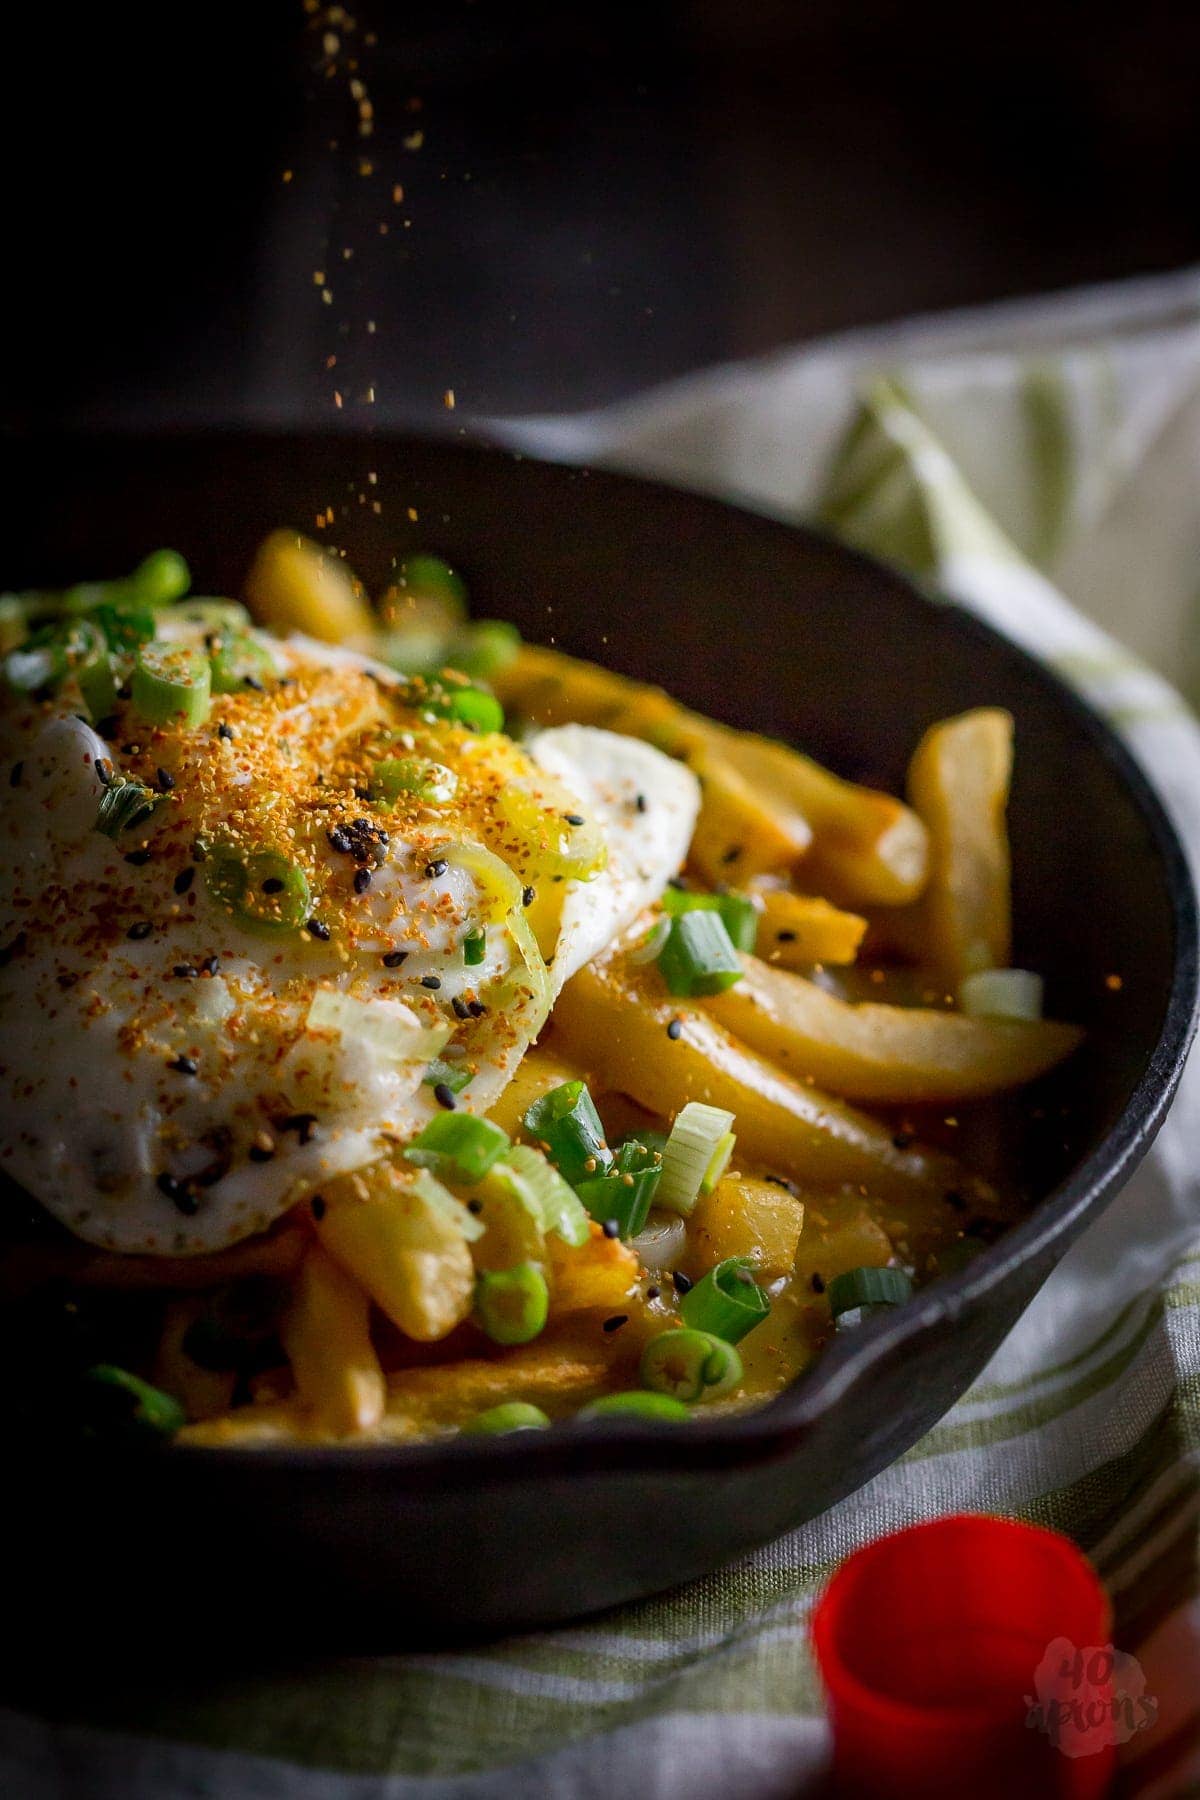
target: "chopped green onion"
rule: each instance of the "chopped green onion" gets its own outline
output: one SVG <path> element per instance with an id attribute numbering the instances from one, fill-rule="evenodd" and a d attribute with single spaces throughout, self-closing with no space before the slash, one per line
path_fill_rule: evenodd
<path id="1" fill-rule="evenodd" d="M 475 623 L 456 633 L 445 650 L 444 660 L 446 664 L 476 680 L 486 680 L 510 664 L 518 653 L 521 641 L 517 628 L 508 622 L 487 620 Z"/>
<path id="2" fill-rule="evenodd" d="M 529 1402 L 513 1401 L 490 1408 L 467 1420 L 461 1427 L 462 1432 L 470 1434 L 495 1435 L 530 1429 L 543 1429 L 550 1426 L 551 1421 L 546 1413 Z"/>
<path id="3" fill-rule="evenodd" d="M 82 618 L 45 626 L 8 653 L 4 661 L 5 680 L 17 692 L 37 693 L 41 688 L 57 688 L 67 677 L 75 678 L 93 720 L 107 716 L 116 700 L 116 683 L 104 634 L 93 620 Z"/>
<path id="4" fill-rule="evenodd" d="M 303 870 L 280 853 L 269 849 L 245 854 L 229 846 L 217 846 L 205 863 L 205 881 L 214 900 L 228 908 L 241 925 L 260 932 L 273 933 L 297 930 L 309 919 L 312 892 Z"/>
<path id="5" fill-rule="evenodd" d="M 151 641 L 140 646 L 132 677 L 132 701 L 138 712 L 153 726 L 178 722 L 189 728 L 197 728 L 207 717 L 210 709 L 211 675 L 208 659 L 200 650 L 188 646 Z"/>
<path id="6" fill-rule="evenodd" d="M 641 1357 L 639 1376 L 646 1388 L 688 1403 L 707 1397 L 715 1390 L 726 1393 L 742 1379 L 741 1359 L 732 1345 L 705 1332 L 684 1328 L 664 1331 L 647 1344 Z"/>
<path id="7" fill-rule="evenodd" d="M 881 1311 L 889 1310 L 904 1303 L 913 1296 L 912 1280 L 899 1268 L 863 1266 L 839 1274 L 830 1281 L 827 1288 L 827 1298 L 832 1312 L 839 1325 L 855 1325 Z"/>
<path id="8" fill-rule="evenodd" d="M 691 911 L 714 911 L 721 917 L 733 945 L 738 951 L 753 953 L 756 944 L 758 925 L 758 909 L 748 896 L 736 892 L 710 893 L 667 887 L 662 896 L 663 911 L 672 918 Z"/>
<path id="9" fill-rule="evenodd" d="M 481 927 L 473 927 L 463 938 L 463 957 L 465 965 L 471 967 L 480 966 L 486 959 L 486 931 Z"/>
<path id="10" fill-rule="evenodd" d="M 981 970 L 964 978 L 959 987 L 958 998 L 961 1010 L 969 1016 L 1031 1021 L 1039 1020 L 1043 1017 L 1044 989 L 1043 978 L 1035 972 L 1014 968 Z"/>
<path id="11" fill-rule="evenodd" d="M 461 576 L 442 558 L 430 553 L 420 552 L 407 557 L 401 565 L 401 585 L 414 597 L 436 600 L 456 619 L 464 617 L 467 600 L 467 590 Z"/>
<path id="12" fill-rule="evenodd" d="M 477 1279 L 475 1307 L 479 1322 L 488 1337 L 498 1344 L 508 1346 L 528 1343 L 538 1336 L 545 1327 L 549 1306 L 549 1291 L 545 1276 L 535 1262 L 523 1262 L 508 1270 L 483 1272 Z"/>
<path id="13" fill-rule="evenodd" d="M 736 1135 L 730 1130 L 719 1141 L 700 1184 L 700 1193 L 706 1196 L 712 1193 L 726 1172 L 736 1144 Z"/>
<path id="14" fill-rule="evenodd" d="M 645 937 L 628 953 L 627 960 L 632 964 L 641 966 L 657 960 L 666 942 L 671 930 L 671 919 L 664 917 L 655 921 Z"/>
<path id="15" fill-rule="evenodd" d="M 453 770 L 432 759 L 415 758 L 387 759 L 380 762 L 372 770 L 369 785 L 369 796 L 373 801 L 393 803 L 403 794 L 411 794 L 428 804 L 444 805 L 453 799 L 459 780 Z"/>
<path id="16" fill-rule="evenodd" d="M 752 1258 L 742 1256 L 727 1259 L 714 1267 L 684 1295 L 679 1309 L 687 1326 L 707 1332 L 733 1345 L 769 1315 L 770 1297 L 752 1278 Z"/>
<path id="17" fill-rule="evenodd" d="M 663 1154 L 661 1179 L 655 1197 L 656 1206 L 686 1217 L 693 1210 L 711 1166 L 724 1139 L 728 1136 L 735 1117 L 730 1112 L 698 1102 L 688 1102 L 677 1115 Z"/>
<path id="18" fill-rule="evenodd" d="M 207 634 L 240 634 L 248 632 L 252 627 L 252 621 L 247 609 L 238 602 L 223 598 L 191 597 L 174 607 L 168 616 L 169 620 L 179 619 L 199 627 Z"/>
<path id="19" fill-rule="evenodd" d="M 187 563 L 179 553 L 169 549 L 161 549 L 147 556 L 128 580 L 139 602 L 156 607 L 165 606 L 179 599 L 187 593 L 191 578 Z"/>
<path id="20" fill-rule="evenodd" d="M 449 1089 L 452 1094 L 460 1093 L 469 1085 L 473 1078 L 473 1071 L 462 1062 L 451 1062 L 436 1056 L 429 1064 L 423 1079 L 424 1084 L 432 1087 L 443 1086 Z"/>
<path id="21" fill-rule="evenodd" d="M 622 1144 L 608 1173 L 577 1183 L 577 1194 L 593 1217 L 602 1223 L 616 1221 L 621 1238 L 634 1239 L 644 1230 L 649 1209 L 660 1180 L 662 1168 L 662 1157 L 634 1139 Z"/>
<path id="22" fill-rule="evenodd" d="M 114 651 L 128 654 L 135 653 L 141 644 L 155 638 L 157 626 L 155 613 L 150 608 L 127 599 L 120 599 L 114 602 L 102 603 L 95 608 L 93 616 L 103 632 L 108 644 Z"/>
<path id="23" fill-rule="evenodd" d="M 604 1128 L 585 1083 L 580 1079 L 555 1088 L 540 1097 L 528 1108 L 523 1119 L 524 1127 L 534 1139 L 546 1145 L 548 1155 L 566 1181 L 573 1186 L 609 1168 L 613 1158 L 605 1140 Z"/>
<path id="24" fill-rule="evenodd" d="M 713 911 L 699 909 L 685 912 L 675 918 L 657 963 L 671 994 L 678 996 L 704 996 L 722 992 L 742 978 L 743 972 L 738 957 L 722 919 Z"/>
<path id="25" fill-rule="evenodd" d="M 173 1397 L 124 1369 L 110 1364 L 98 1364 L 87 1370 L 82 1378 L 85 1435 L 106 1440 L 147 1441 L 173 1436 L 186 1422 L 184 1410 Z"/>
<path id="26" fill-rule="evenodd" d="M 644 1268 L 654 1271 L 666 1271 L 675 1268 L 686 1248 L 686 1227 L 683 1219 L 678 1215 L 659 1212 L 653 1207 L 643 1228 L 631 1241 L 631 1246 Z"/>
<path id="27" fill-rule="evenodd" d="M 446 1112 L 432 1118 L 402 1152 L 408 1161 L 432 1170 L 439 1178 L 456 1180 L 469 1185 L 480 1181 L 501 1155 L 510 1148 L 510 1140 L 503 1130 L 489 1120 L 461 1113 Z"/>
<path id="28" fill-rule="evenodd" d="M 544 1233 L 554 1232 L 570 1246 L 578 1248 L 588 1241 L 590 1231 L 588 1215 L 579 1197 L 541 1152 L 528 1145 L 515 1144 L 490 1168 L 486 1184 L 521 1202 L 535 1219 Z"/>
<path id="29" fill-rule="evenodd" d="M 224 635 L 210 655 L 211 687 L 213 693 L 222 694 L 240 692 L 248 685 L 261 685 L 278 679 L 279 672 L 274 658 L 263 644 L 247 634 Z"/>
<path id="30" fill-rule="evenodd" d="M 445 1020 L 428 1026 L 406 1008 L 401 1009 L 400 1016 L 370 1000 L 339 991 L 319 988 L 313 996 L 306 1017 L 306 1031 L 316 1034 L 331 1032 L 351 1040 L 375 1062 L 396 1067 L 414 1063 L 430 1063 L 445 1046 L 454 1028 Z"/>
<path id="31" fill-rule="evenodd" d="M 627 1416 L 647 1422 L 685 1422 L 692 1416 L 687 1406 L 666 1394 L 634 1390 L 605 1395 L 581 1409 L 575 1416 L 582 1422 L 614 1416 Z"/>
<path id="32" fill-rule="evenodd" d="M 502 732 L 504 725 L 504 711 L 495 696 L 479 688 L 465 687 L 453 690 L 448 698 L 445 716 L 454 722 L 481 733 Z"/>
<path id="33" fill-rule="evenodd" d="M 101 797 L 94 828 L 114 840 L 123 832 L 149 819 L 160 798 L 140 780 L 117 777 L 106 788 Z"/>

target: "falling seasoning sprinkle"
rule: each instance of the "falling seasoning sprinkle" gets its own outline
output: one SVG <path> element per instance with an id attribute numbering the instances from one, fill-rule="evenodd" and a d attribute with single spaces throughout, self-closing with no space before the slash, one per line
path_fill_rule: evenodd
<path id="1" fill-rule="evenodd" d="M 602 1329 L 606 1334 L 610 1334 L 622 1328 L 628 1321 L 628 1315 L 620 1314 L 611 1316 L 603 1321 Z"/>
<path id="2" fill-rule="evenodd" d="M 195 872 L 194 865 L 188 865 L 179 871 L 175 877 L 173 884 L 173 889 L 176 895 L 185 895 L 193 885 Z"/>
<path id="3" fill-rule="evenodd" d="M 195 1076 L 198 1072 L 198 1064 L 191 1056 L 181 1055 L 169 1062 L 168 1067 L 175 1072 L 189 1076 Z"/>
<path id="4" fill-rule="evenodd" d="M 604 1235 L 610 1239 L 617 1239 L 620 1235 L 620 1222 L 616 1219 L 608 1219 L 603 1222 L 602 1229 Z"/>
<path id="5" fill-rule="evenodd" d="M 420 985 L 427 989 L 434 990 L 440 989 L 442 984 L 441 978 L 432 974 L 421 977 Z"/>
<path id="6" fill-rule="evenodd" d="M 449 865 L 446 859 L 439 858 L 431 861 L 425 865 L 424 875 L 430 879 L 439 878 L 446 873 Z"/>
<path id="7" fill-rule="evenodd" d="M 114 765 L 108 758 L 96 758 L 94 766 L 97 777 L 106 787 L 112 785 L 114 777 Z"/>
<path id="8" fill-rule="evenodd" d="M 331 935 L 329 926 L 317 918 L 310 918 L 306 923 L 305 928 L 311 936 L 320 941 L 328 941 Z"/>
<path id="9" fill-rule="evenodd" d="M 168 770 L 160 766 L 156 770 L 156 781 L 161 793 L 169 793 L 174 789 L 176 784 L 175 779 Z"/>
<path id="10" fill-rule="evenodd" d="M 354 892 L 360 895 L 364 893 L 370 888 L 372 879 L 371 871 L 365 867 L 361 867 L 356 870 L 353 882 Z"/>
<path id="11" fill-rule="evenodd" d="M 692 1280 L 681 1271 L 675 1271 L 671 1277 L 677 1294 L 681 1297 L 689 1292 L 693 1285 Z"/>
<path id="12" fill-rule="evenodd" d="M 149 937 L 153 929 L 152 922 L 143 920 L 136 923 L 128 929 L 126 935 L 129 940 L 136 941 L 142 941 Z"/>
<path id="13" fill-rule="evenodd" d="M 389 969 L 396 969 L 402 966 L 410 953 L 406 950 L 395 950 L 385 954 L 382 959 L 385 967 Z"/>
<path id="14" fill-rule="evenodd" d="M 444 1082 L 439 1082 L 433 1086 L 433 1094 L 439 1106 L 448 1111 L 455 1110 L 457 1106 L 457 1100 L 451 1088 Z"/>
<path id="15" fill-rule="evenodd" d="M 677 1017 L 673 1017 L 669 1022 L 666 1029 L 668 1038 L 673 1041 L 677 1041 L 682 1036 L 682 1021 Z"/>
<path id="16" fill-rule="evenodd" d="M 339 825 L 332 828 L 327 832 L 327 839 L 332 849 L 339 854 L 349 854 L 353 852 L 353 842 L 349 834 L 344 827 Z"/>

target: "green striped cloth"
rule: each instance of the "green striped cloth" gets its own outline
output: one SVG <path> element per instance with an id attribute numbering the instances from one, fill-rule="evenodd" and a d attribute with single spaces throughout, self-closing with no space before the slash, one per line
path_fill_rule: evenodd
<path id="1" fill-rule="evenodd" d="M 32 1800 L 218 1795 L 227 1800 L 431 1800 L 511 1796 L 790 1799 L 817 1783 L 828 1741 L 805 1631 L 811 1602 L 838 1560 L 879 1533 L 963 1507 L 1010 1513 L 1067 1530 L 1094 1556 L 1116 1602 L 1118 1646 L 1140 1659 L 1159 1720 L 1125 1747 L 1127 1791 L 1165 1797 L 1200 1792 L 1200 1064 L 1190 1072 L 1150 1160 L 1059 1268 L 972 1391 L 912 1452 L 836 1510 L 688 1589 L 562 1630 L 450 1653 L 338 1662 L 259 1678 L 127 1692 L 118 1709 L 0 1713 L 0 1792 Z M 1051 661 L 1116 723 L 1157 783 L 1200 861 L 1200 731 L 1172 688 L 1075 609 L 1090 609 L 1176 673 L 1188 669 L 1190 609 L 1200 582 L 1200 279 L 1190 276 L 1065 301 L 863 335 L 706 377 L 597 418 L 507 426 L 512 442 L 571 457 L 605 459 L 831 523 L 850 539 L 918 570 Z"/>

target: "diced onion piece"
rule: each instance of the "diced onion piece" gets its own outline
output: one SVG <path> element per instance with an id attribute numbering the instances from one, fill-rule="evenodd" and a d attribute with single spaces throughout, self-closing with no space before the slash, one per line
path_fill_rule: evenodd
<path id="1" fill-rule="evenodd" d="M 981 970 L 965 977 L 959 985 L 958 997 L 961 1010 L 971 1016 L 1036 1021 L 1043 1017 L 1044 981 L 1039 973 L 1022 969 L 1006 968 Z"/>
<path id="2" fill-rule="evenodd" d="M 528 1145 L 514 1144 L 488 1171 L 486 1187 L 500 1192 L 523 1204 L 540 1225 L 543 1233 L 553 1232 L 576 1249 L 588 1241 L 590 1233 L 588 1214 L 574 1191 L 541 1152 Z"/>
<path id="3" fill-rule="evenodd" d="M 331 1032 L 352 1038 L 379 1059 L 398 1065 L 429 1062 L 441 1051 L 453 1031 L 449 1022 L 427 1026 L 410 1009 L 399 1002 L 364 1000 L 333 990 L 321 989 L 315 994 L 308 1010 L 305 1028 L 312 1033 Z"/>
<path id="4" fill-rule="evenodd" d="M 699 1102 L 690 1102 L 678 1113 L 664 1150 L 661 1178 L 654 1198 L 657 1208 L 685 1217 L 692 1211 L 723 1140 L 730 1132 L 735 1117 L 731 1112 Z"/>
<path id="5" fill-rule="evenodd" d="M 677 1214 L 665 1213 L 656 1208 L 651 1211 L 644 1229 L 631 1240 L 631 1246 L 645 1269 L 655 1271 L 666 1271 L 674 1268 L 682 1257 L 686 1246 L 686 1228 L 683 1218 Z"/>

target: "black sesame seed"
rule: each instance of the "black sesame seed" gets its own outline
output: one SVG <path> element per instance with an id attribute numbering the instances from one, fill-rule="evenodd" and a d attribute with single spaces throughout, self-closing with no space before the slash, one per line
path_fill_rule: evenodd
<path id="1" fill-rule="evenodd" d="M 234 733 L 231 727 L 226 723 L 222 722 L 218 726 L 217 734 L 219 738 L 228 741 L 232 741 L 234 737 Z"/>
<path id="2" fill-rule="evenodd" d="M 669 878 L 667 885 L 674 890 L 679 891 L 685 891 L 687 885 L 681 876 L 677 875 Z"/>
<path id="3" fill-rule="evenodd" d="M 181 1055 L 167 1065 L 174 1071 L 192 1077 L 198 1073 L 198 1064 L 192 1057 Z"/>
<path id="4" fill-rule="evenodd" d="M 354 891 L 360 895 L 364 893 L 370 888 L 372 879 L 371 871 L 365 867 L 359 867 L 355 873 L 353 883 Z"/>
<path id="5" fill-rule="evenodd" d="M 522 904 L 527 909 L 533 902 L 536 896 L 536 889 L 532 886 L 527 886 L 523 889 L 522 898 Z"/>
<path id="6" fill-rule="evenodd" d="M 250 1146 L 249 1157 L 252 1162 L 263 1163 L 270 1161 L 275 1153 L 273 1148 L 267 1148 L 258 1144 Z"/>
<path id="7" fill-rule="evenodd" d="M 467 1209 L 473 1216 L 479 1216 L 483 1211 L 483 1203 L 477 1199 L 472 1199 L 467 1202 Z"/>
<path id="8" fill-rule="evenodd" d="M 153 929 L 151 921 L 139 921 L 129 928 L 126 934 L 128 939 L 134 941 L 142 941 L 149 937 Z"/>
<path id="9" fill-rule="evenodd" d="M 691 1290 L 693 1283 L 691 1279 L 681 1271 L 675 1271 L 671 1277 L 677 1294 L 681 1296 L 685 1295 Z"/>
<path id="10" fill-rule="evenodd" d="M 440 978 L 435 975 L 430 974 L 422 977 L 420 984 L 425 988 L 433 990 L 440 989 L 442 984 Z"/>
<path id="11" fill-rule="evenodd" d="M 217 956 L 213 955 L 207 958 L 201 965 L 202 971 L 211 976 L 215 976 L 219 967 L 219 960 Z"/>
<path id="12" fill-rule="evenodd" d="M 183 1216 L 194 1216 L 199 1209 L 200 1201 L 193 1187 L 164 1172 L 157 1179 L 157 1188 Z"/>
<path id="13" fill-rule="evenodd" d="M 152 852 L 147 848 L 139 848 L 125 854 L 124 861 L 132 866 L 141 867 L 148 863 L 152 857 Z"/>
<path id="14" fill-rule="evenodd" d="M 573 827 L 581 827 L 585 822 L 584 816 L 574 813 L 569 813 L 564 815 L 564 819 L 567 824 Z"/>
<path id="15" fill-rule="evenodd" d="M 269 877 L 261 883 L 261 892 L 268 895 L 273 895 L 283 891 L 284 883 L 279 877 Z"/>
<path id="16" fill-rule="evenodd" d="M 810 1283 L 813 1293 L 820 1294 L 825 1291 L 826 1284 L 822 1276 L 815 1271 L 811 1277 Z"/>
<path id="17" fill-rule="evenodd" d="M 323 1219 L 327 1210 L 327 1204 L 322 1195 L 317 1194 L 312 1197 L 310 1204 L 312 1216 L 318 1221 Z"/>
<path id="18" fill-rule="evenodd" d="M 605 1333 L 612 1333 L 618 1330 L 628 1322 L 628 1315 L 618 1314 L 603 1320 L 602 1329 Z"/>
<path id="19" fill-rule="evenodd" d="M 620 1222 L 616 1219 L 608 1219 L 603 1222 L 602 1229 L 603 1233 L 607 1238 L 614 1239 L 619 1238 L 620 1234 Z"/>
<path id="20" fill-rule="evenodd" d="M 456 1016 L 461 1020 L 466 1020 L 471 1016 L 467 1004 L 459 997 L 455 996 L 452 1000 L 452 1008 Z"/>
<path id="21" fill-rule="evenodd" d="M 327 831 L 327 840 L 336 853 L 348 854 L 353 851 L 353 841 L 346 829 L 339 825 Z"/>
<path id="22" fill-rule="evenodd" d="M 106 787 L 112 784 L 114 777 L 114 765 L 108 758 L 96 758 L 94 766 L 97 777 Z"/>
<path id="23" fill-rule="evenodd" d="M 448 868 L 448 862 L 444 859 L 439 858 L 431 861 L 425 865 L 424 873 L 427 878 L 435 879 L 445 874 Z"/>
<path id="24" fill-rule="evenodd" d="M 405 950 L 387 952 L 383 957 L 384 966 L 390 969 L 396 969 L 403 965 L 410 953 Z"/>
<path id="25" fill-rule="evenodd" d="M 796 940 L 797 934 L 794 930 L 786 929 L 782 929 L 777 932 L 777 941 L 781 943 L 790 943 Z"/>
<path id="26" fill-rule="evenodd" d="M 909 1148 L 915 1140 L 912 1133 L 905 1131 L 899 1131 L 893 1135 L 892 1142 L 894 1147 L 899 1151 L 903 1151 Z"/>
<path id="27" fill-rule="evenodd" d="M 26 941 L 26 934 L 22 930 L 8 944 L 0 948 L 0 967 L 7 967 L 17 955 L 24 949 Z"/>
<path id="28" fill-rule="evenodd" d="M 278 1129 L 282 1131 L 296 1131 L 301 1146 L 307 1144 L 313 1136 L 317 1122 L 317 1116 L 311 1113 L 298 1113 L 287 1117 L 279 1123 Z"/>
<path id="29" fill-rule="evenodd" d="M 944 1194 L 944 1198 L 947 1204 L 958 1211 L 965 1211 L 968 1203 L 964 1195 L 959 1190 L 947 1190 Z"/>
<path id="30" fill-rule="evenodd" d="M 656 1285 L 650 1285 L 646 1291 L 646 1298 L 649 1300 L 655 1300 L 660 1297 L 660 1288 Z"/>
<path id="31" fill-rule="evenodd" d="M 10 772 L 9 782 L 10 786 L 14 788 L 20 785 L 22 779 L 24 768 L 24 760 L 19 760 L 14 763 Z"/>
<path id="32" fill-rule="evenodd" d="M 485 1015 L 487 1010 L 486 1006 L 478 1000 L 472 1000 L 467 1003 L 470 1016 L 477 1019 Z"/>
<path id="33" fill-rule="evenodd" d="M 118 727 L 119 721 L 115 714 L 109 714 L 97 722 L 96 729 L 99 736 L 106 739 L 111 739 L 115 734 Z"/>
<path id="34" fill-rule="evenodd" d="M 638 812 L 644 814 L 647 810 L 647 803 L 646 796 L 642 793 L 638 793 L 635 798 L 635 807 Z"/>
<path id="35" fill-rule="evenodd" d="M 457 1108 L 457 1102 L 454 1093 L 446 1083 L 440 1082 L 433 1086 L 433 1094 L 439 1106 L 449 1111 Z"/>
<path id="36" fill-rule="evenodd" d="M 306 923 L 306 929 L 310 935 L 321 941 L 328 941 L 331 935 L 329 926 L 316 918 L 310 918 Z"/>
<path id="37" fill-rule="evenodd" d="M 742 850 L 741 846 L 735 845 L 730 847 L 723 853 L 722 860 L 723 864 L 729 865 L 737 861 L 742 854 Z"/>
<path id="38" fill-rule="evenodd" d="M 199 971 L 195 966 L 188 964 L 176 964 L 173 969 L 173 975 L 177 978 L 189 979 L 198 977 Z"/>
<path id="39" fill-rule="evenodd" d="M 157 784 L 161 792 L 167 793 L 173 790 L 176 784 L 175 779 L 168 770 L 160 766 L 156 771 Z"/>
<path id="40" fill-rule="evenodd" d="M 260 693 L 264 691 L 262 682 L 252 675 L 245 675 L 243 678 L 243 685 L 252 691 Z"/>
<path id="41" fill-rule="evenodd" d="M 678 1017 L 670 1019 L 666 1029 L 668 1038 L 675 1042 L 682 1036 L 682 1022 Z"/>
<path id="42" fill-rule="evenodd" d="M 176 895 L 185 895 L 193 885 L 195 869 L 193 865 L 188 865 L 181 869 L 176 876 L 173 883 L 173 888 Z"/>

